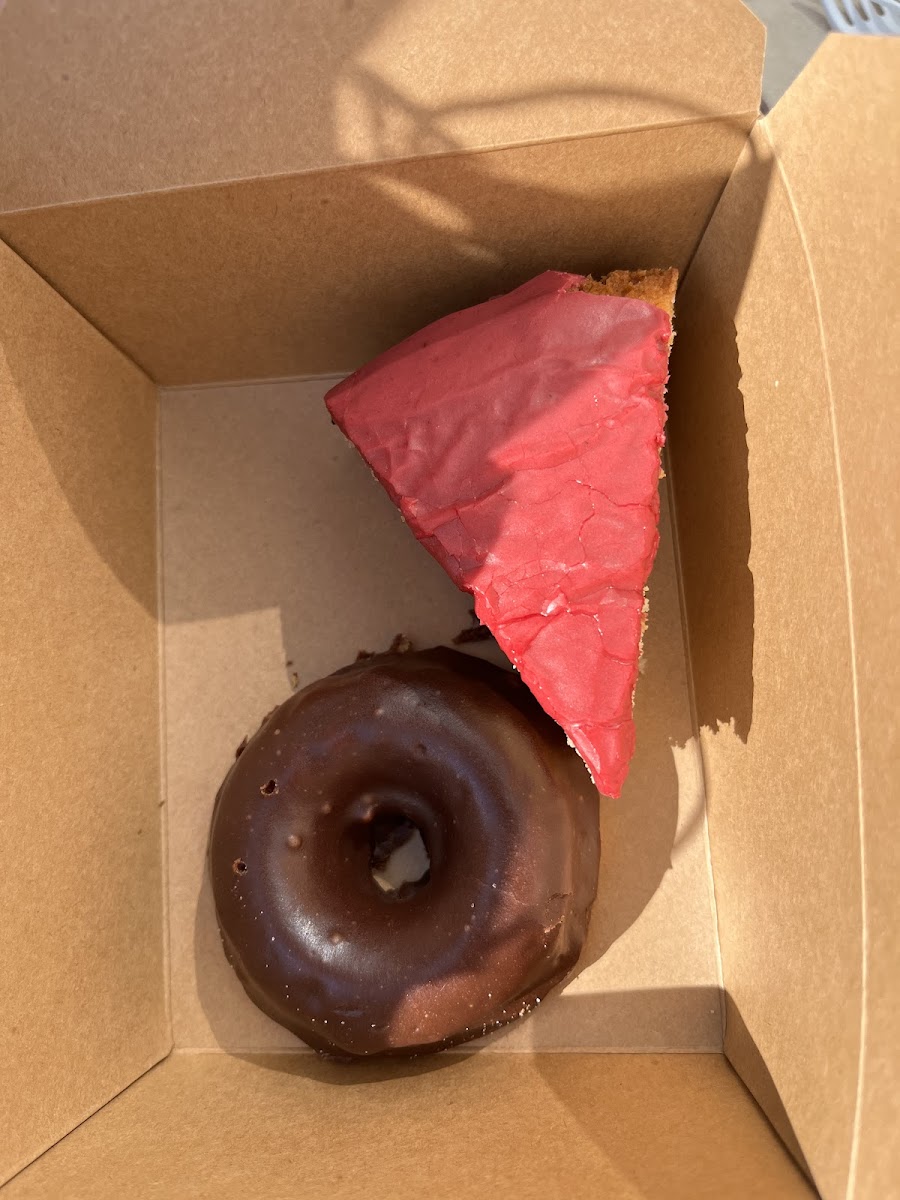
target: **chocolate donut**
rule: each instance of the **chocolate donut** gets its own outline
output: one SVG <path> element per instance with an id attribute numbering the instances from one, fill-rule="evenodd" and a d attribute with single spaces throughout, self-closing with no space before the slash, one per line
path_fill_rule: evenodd
<path id="1" fill-rule="evenodd" d="M 583 945 L 596 886 L 599 855 L 598 798 L 586 769 L 516 675 L 456 651 L 441 649 L 418 653 L 375 655 L 292 694 L 243 747 L 218 793 L 211 828 L 208 862 L 224 949 L 251 1000 L 316 1050 L 342 1057 L 424 1053 L 477 1037 L 530 1011 L 573 968 Z M 431 862 L 423 879 L 386 892 L 373 875 L 393 846 L 416 828 Z"/>

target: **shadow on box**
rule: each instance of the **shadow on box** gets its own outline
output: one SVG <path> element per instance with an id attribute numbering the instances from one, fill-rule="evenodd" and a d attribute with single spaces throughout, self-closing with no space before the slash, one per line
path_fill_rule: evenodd
<path id="1" fill-rule="evenodd" d="M 452 173 L 439 161 L 414 177 L 429 191 L 415 213 L 404 201 L 404 180 L 415 164 L 384 165 L 367 177 L 366 225 L 353 248 L 359 268 L 353 293 L 344 298 L 344 322 L 356 345 L 365 340 L 373 353 L 442 314 L 515 286 L 549 267 L 599 275 L 618 266 L 666 266 L 675 256 L 655 215 L 670 200 L 699 229 L 710 178 L 678 177 L 670 194 L 629 195 L 629 225 L 609 229 L 603 202 L 622 213 L 622 192 L 604 180 L 591 197 L 569 194 L 560 186 L 517 183 L 493 172 L 490 153 L 454 157 Z M 753 582 L 748 563 L 751 539 L 746 429 L 734 322 L 766 194 L 770 165 L 746 155 L 737 171 L 746 173 L 757 205 L 723 274 L 689 289 L 689 302 L 678 307 L 669 402 L 669 444 L 686 616 L 693 658 L 703 669 L 694 679 L 699 723 L 713 730 L 730 723 L 745 742 L 753 719 Z M 349 589 L 364 609 L 373 590 L 396 588 L 396 580 L 430 571 L 448 587 L 441 572 L 395 517 L 393 507 L 322 416 L 320 433 L 300 444 L 290 411 L 268 412 L 261 396 L 256 421 L 282 420 L 293 449 L 292 473 L 253 456 L 263 443 L 235 442 L 232 470 L 250 477 L 247 486 L 226 471 L 206 480 L 208 505 L 225 507 L 239 494 L 244 508 L 230 534 L 229 554 L 240 552 L 246 562 L 237 579 L 196 579 L 192 592 L 167 601 L 165 619 L 170 625 L 278 608 L 287 661 L 323 616 L 314 598 Z M 638 685 L 637 720 L 661 731 L 655 742 L 640 738 L 626 793 L 620 802 L 603 801 L 603 853 L 599 902 L 583 965 L 600 957 L 642 913 L 671 863 L 678 813 L 678 784 L 671 751 L 693 737 L 687 713 L 675 723 L 642 722 L 641 712 L 655 697 Z M 460 149 L 439 127 L 454 110 L 421 109 L 350 58 L 345 69 L 368 106 L 374 155 L 385 149 L 396 157 Z M 29 390 L 29 415 L 71 505 L 102 558 L 148 611 L 156 612 L 156 599 L 130 571 L 131 557 L 107 511 L 97 508 L 91 479 L 79 474 L 77 454 L 55 455 L 56 431 L 34 392 Z M 326 523 L 329 555 L 309 561 L 309 548 L 283 538 L 289 522 L 279 521 L 274 534 L 265 514 L 290 496 L 296 478 L 320 469 L 327 464 L 318 519 Z M 472 1049 L 423 1061 L 336 1068 L 305 1054 L 267 1058 L 280 1070 L 344 1086 L 457 1067 Z M 674 991 L 606 995 L 606 1012 L 679 1001 Z M 217 940 L 207 879 L 199 880 L 195 944 Z M 419 258 L 403 253 L 403 269 L 372 262 L 367 245 L 412 246 Z M 567 1022 L 572 1011 L 596 1004 L 596 996 L 556 996 L 554 1023 Z M 366 530 L 396 524 L 392 558 L 377 557 Z M 305 310 L 301 278 L 297 281 L 296 309 L 284 319 L 315 331 L 315 316 Z M 350 629 L 327 669 L 335 669 L 362 648 Z M 213 251 L 227 256 L 232 229 L 206 230 L 203 236 L 221 239 Z M 272 566 L 302 561 L 315 586 Z M 175 278 L 190 259 L 176 243 L 171 252 Z M 585 231 L 596 231 L 596 255 L 584 255 Z M 300 685 L 323 671 L 299 664 Z M 527 229 L 510 221 L 509 213 L 530 213 Z M 655 653 L 652 607 L 645 652 Z M 441 214 L 441 226 L 422 220 L 422 211 Z M 203 1008 L 216 1009 L 199 978 Z M 331 174 L 327 187 L 342 187 L 341 173 Z M 271 180 L 272 189 L 288 188 L 290 180 Z M 706 115 L 685 109 L 686 122 Z M 320 253 L 335 252 L 326 235 Z M 514 104 L 527 96 L 483 103 Z M 197 233 L 181 229 L 188 246 Z M 728 1019 L 741 1021 L 731 1004 Z M 569 1104 L 577 1120 L 580 1102 Z M 204 560 L 215 564 L 216 547 Z"/>
<path id="2" fill-rule="evenodd" d="M 530 1057 L 542 1085 L 548 1088 L 583 1133 L 616 1168 L 632 1180 L 647 1197 L 669 1195 L 665 1174 L 671 1170 L 671 1195 L 682 1195 L 685 1182 L 680 1165 L 680 1156 L 674 1152 L 685 1135 L 682 1119 L 672 1119 L 683 1103 L 683 1096 L 672 1089 L 672 1080 L 656 1055 L 655 1089 L 640 1094 L 647 1136 L 638 1142 L 628 1136 L 622 1138 L 617 1120 L 598 1121 L 596 1113 L 595 1073 L 568 1070 L 568 1054 L 538 1052 Z M 395 1106 L 399 1101 L 390 1094 L 391 1085 L 400 1078 L 408 1082 L 409 1092 L 403 1092 L 403 1109 L 416 1103 L 415 1080 L 438 1071 L 462 1071 L 479 1052 L 471 1046 L 417 1059 L 350 1064 L 331 1064 L 314 1053 L 236 1054 L 238 1058 L 256 1067 L 335 1088 L 375 1089 L 377 1102 Z M 608 994 L 605 998 L 611 1009 L 625 1014 L 647 1008 L 657 1012 L 717 1001 L 717 988 L 661 989 Z M 590 1017 L 592 997 L 567 995 L 555 999 L 560 1022 L 579 1023 L 585 1009 Z M 693 1113 L 698 1127 L 712 1130 L 716 1125 L 715 1100 L 701 1091 L 696 1098 L 699 1109 Z M 637 1085 L 616 1071 L 615 1056 L 597 1056 L 596 1073 L 615 1071 L 620 1086 L 631 1090 Z M 769 1112 L 784 1119 L 781 1128 L 790 1129 L 770 1076 L 764 1069 L 759 1083 L 774 1099 L 775 1107 Z M 357 1149 L 364 1163 L 368 1154 L 390 1155 L 390 1142 L 373 1146 L 361 1140 Z M 696 1182 L 703 1180 L 706 1138 L 695 1146 Z M 788 1145 L 802 1170 L 809 1176 L 807 1164 L 795 1140 Z M 735 1195 L 739 1194 L 740 1178 L 735 1178 Z"/>

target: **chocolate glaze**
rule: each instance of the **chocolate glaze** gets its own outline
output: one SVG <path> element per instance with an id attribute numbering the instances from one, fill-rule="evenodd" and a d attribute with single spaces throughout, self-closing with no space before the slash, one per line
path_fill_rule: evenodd
<path id="1" fill-rule="evenodd" d="M 270 715 L 237 758 L 218 794 L 211 829 L 208 860 L 224 949 L 248 994 L 261 1009 L 317 1050 L 344 1057 L 423 1053 L 473 1038 L 527 1013 L 574 966 L 583 944 L 596 885 L 599 855 L 598 798 L 582 763 L 516 675 L 454 651 L 441 649 L 420 653 L 378 655 L 355 664 L 296 693 Z M 432 864 L 425 880 L 394 893 L 381 892 L 370 871 L 392 829 L 406 820 L 419 828 Z"/>

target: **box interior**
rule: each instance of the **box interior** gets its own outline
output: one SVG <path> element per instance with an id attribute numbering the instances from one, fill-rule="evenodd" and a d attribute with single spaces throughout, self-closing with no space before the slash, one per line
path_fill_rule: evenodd
<path id="1" fill-rule="evenodd" d="M 204 863 L 211 802 L 239 742 L 290 691 L 353 661 L 359 649 L 385 649 L 399 631 L 421 647 L 447 643 L 469 623 L 469 602 L 412 536 L 363 462 L 332 423 L 321 399 L 332 379 L 163 392 L 161 469 L 171 970 L 175 1047 L 239 1050 L 299 1049 L 295 1038 L 249 1005 L 221 951 Z M 716 941 L 699 757 L 691 723 L 673 546 L 665 512 L 662 547 L 653 574 L 652 612 L 636 709 L 640 744 L 622 801 L 603 801 L 603 852 L 598 904 L 583 971 L 560 999 L 480 1044 L 484 1049 L 721 1050 L 722 1038 Z"/>
<path id="2" fill-rule="evenodd" d="M 697 1196 L 745 1200 L 809 1200 L 813 1192 L 722 1055 L 475 1054 L 411 1063 L 403 1070 L 349 1068 L 340 1078 L 310 1055 L 241 1056 L 176 1052 L 6 1187 L 11 1200 L 66 1196 L 67 1200 L 95 1200 L 135 1194 L 182 1196 L 188 1179 L 197 1195 L 237 1194 L 257 1200 L 303 1195 L 377 1199 L 425 1193 L 446 1200 L 460 1196 L 519 1195 L 532 1200 L 614 1196 L 618 1200 L 695 1200 Z"/>
<path id="3" fill-rule="evenodd" d="M 0 386 L 7 411 L 3 487 L 4 662 L 9 664 L 2 731 L 9 800 L 11 917 L 0 934 L 18 971 L 4 1003 L 3 1057 L 28 1066 L 5 1092 L 5 1177 L 64 1139 L 8 1185 L 10 1195 L 117 1195 L 132 1179 L 207 1172 L 254 1195 L 276 1194 L 297 1171 L 344 1194 L 386 1195 L 458 1141 L 470 1148 L 447 1173 L 447 1194 L 472 1194 L 515 1178 L 535 1195 L 796 1195 L 810 1189 L 726 1062 L 726 1055 L 823 1196 L 885 1195 L 897 1085 L 890 1072 L 897 948 L 891 941 L 891 736 L 877 619 L 897 580 L 866 554 L 883 530 L 868 471 L 886 491 L 895 480 L 887 426 L 888 354 L 863 356 L 851 331 L 883 324 L 896 267 L 879 260 L 868 293 L 844 277 L 829 196 L 838 186 L 862 204 L 877 188 L 879 109 L 849 102 L 862 72 L 882 102 L 897 74 L 894 48 L 829 43 L 767 122 L 746 139 L 758 93 L 759 27 L 730 4 L 718 51 L 749 44 L 756 66 L 708 119 L 609 102 L 577 109 L 584 127 L 554 126 L 573 106 L 532 100 L 484 125 L 487 102 L 455 146 L 384 141 L 417 159 L 371 166 L 357 146 L 341 160 L 279 158 L 289 176 L 212 183 L 223 163 L 200 157 L 197 178 L 168 177 L 158 154 L 142 165 L 124 142 L 51 184 L 44 158 L 0 216 L 0 259 Z M 251 1007 L 221 957 L 202 866 L 212 796 L 240 738 L 289 690 L 404 632 L 423 645 L 450 637 L 467 622 L 468 605 L 419 546 L 327 419 L 320 398 L 331 379 L 435 314 L 510 286 L 544 266 L 685 265 L 694 260 L 679 298 L 671 400 L 670 465 L 637 708 L 638 752 L 623 800 L 603 803 L 604 867 L 584 972 L 536 1017 L 459 1054 L 364 1076 L 322 1065 Z M 682 110 L 698 103 L 686 69 L 660 89 Z M 673 37 L 704 18 L 702 4 L 677 5 Z M 828 169 L 807 149 L 824 126 L 836 152 Z M 853 245 L 877 259 L 881 243 L 857 220 Z M 815 531 L 799 538 L 798 479 Z M 30 20 L 13 5 L 13 45 L 23 46 Z M 548 143 L 481 150 L 528 138 L 547 128 Z M 853 120 L 831 110 L 843 88 Z M 541 1153 L 547 1136 L 572 1152 Z M 97 36 L 86 13 L 75 34 Z"/>

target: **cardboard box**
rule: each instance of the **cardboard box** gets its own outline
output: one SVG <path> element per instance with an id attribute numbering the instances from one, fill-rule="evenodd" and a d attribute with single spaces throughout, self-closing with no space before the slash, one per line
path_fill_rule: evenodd
<path id="1" fill-rule="evenodd" d="M 897 796 L 898 586 L 896 371 L 898 241 L 886 222 L 896 193 L 900 42 L 832 37 L 769 118 L 756 122 L 764 30 L 739 3 L 660 0 L 631 5 L 339 0 L 214 3 L 11 0 L 0 16 L 0 302 L 3 858 L 0 1168 L 8 1197 L 160 1196 L 787 1197 L 882 1199 L 900 1194 L 899 811 Z M 322 1063 L 251 1007 L 221 955 L 202 861 L 213 795 L 239 740 L 289 689 L 405 632 L 423 645 L 448 638 L 465 623 L 466 606 L 329 423 L 320 399 L 330 380 L 431 318 L 514 285 L 547 266 L 581 271 L 672 264 L 686 271 L 677 309 L 662 547 L 651 582 L 651 621 L 637 699 L 638 751 L 624 798 L 602 805 L 604 854 L 594 928 L 581 976 L 533 1017 L 482 1043 L 420 1062 L 340 1068 Z"/>

